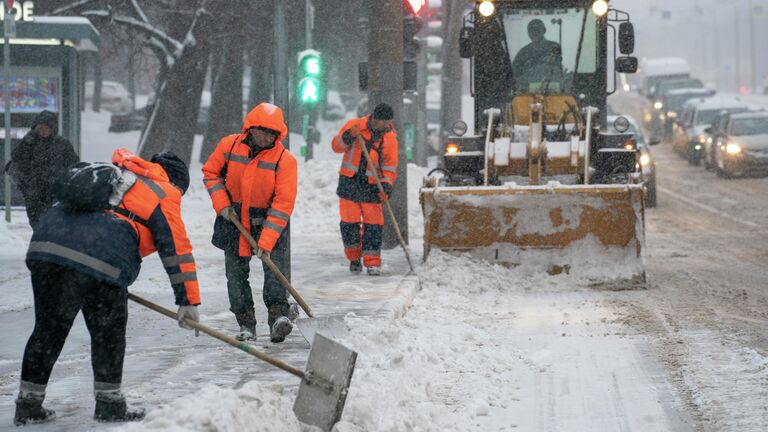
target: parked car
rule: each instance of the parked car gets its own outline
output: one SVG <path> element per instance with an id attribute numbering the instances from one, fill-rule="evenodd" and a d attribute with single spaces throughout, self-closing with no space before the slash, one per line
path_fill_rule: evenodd
<path id="1" fill-rule="evenodd" d="M 663 106 L 664 126 L 664 139 L 668 140 L 672 138 L 673 125 L 680 114 L 685 102 L 692 99 L 699 98 L 706 98 L 714 95 L 716 91 L 703 88 L 681 88 L 668 91 L 662 99 Z"/>
<path id="2" fill-rule="evenodd" d="M 616 120 L 620 117 L 626 118 L 629 122 L 629 127 L 625 133 L 632 133 L 639 156 L 637 162 L 639 170 L 640 178 L 644 185 L 644 195 L 646 207 L 656 207 L 657 203 L 656 176 L 655 162 L 653 156 L 650 146 L 658 144 L 661 141 L 655 138 L 648 141 L 640 130 L 639 126 L 635 119 L 628 115 L 609 115 L 607 118 L 609 132 L 614 133 L 620 133 L 615 126 Z"/>
<path id="3" fill-rule="evenodd" d="M 129 113 L 132 109 L 132 103 L 130 94 L 122 84 L 114 81 L 102 81 L 101 98 L 101 108 L 112 113 Z M 94 81 L 87 81 L 85 84 L 85 102 L 92 107 L 94 88 Z"/>
<path id="4" fill-rule="evenodd" d="M 144 129 L 149 115 L 153 106 L 150 104 L 131 112 L 111 114 L 109 131 L 114 133 L 125 132 Z M 206 130 L 209 116 L 209 106 L 201 105 L 198 114 L 195 130 L 195 134 L 204 134 Z"/>
<path id="5" fill-rule="evenodd" d="M 715 169 L 721 177 L 728 177 L 744 175 L 768 175 L 768 112 L 763 111 L 753 112 L 732 113 L 728 118 L 723 129 L 715 138 L 714 155 L 714 161 Z"/>
<path id="6" fill-rule="evenodd" d="M 705 132 L 712 124 L 716 117 L 724 111 L 732 112 L 741 111 L 748 109 L 748 105 L 737 97 L 714 96 L 707 98 L 693 99 L 685 103 L 682 116 L 675 125 L 673 135 L 673 150 L 688 161 L 692 165 L 698 165 L 704 155 L 704 146 L 708 137 Z"/>

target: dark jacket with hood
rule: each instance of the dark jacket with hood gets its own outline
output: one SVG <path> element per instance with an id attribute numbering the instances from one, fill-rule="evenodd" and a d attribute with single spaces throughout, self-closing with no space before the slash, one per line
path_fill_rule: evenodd
<path id="1" fill-rule="evenodd" d="M 42 111 L 33 121 L 30 132 L 24 137 L 19 145 L 13 150 L 9 167 L 9 173 L 15 181 L 24 197 L 30 222 L 34 226 L 40 218 L 53 204 L 52 186 L 57 177 L 64 173 L 68 168 L 78 162 L 79 158 L 68 140 L 58 135 L 58 119 L 55 113 L 48 111 Z M 52 129 L 52 133 L 47 139 L 37 135 L 35 128 L 42 124 Z"/>

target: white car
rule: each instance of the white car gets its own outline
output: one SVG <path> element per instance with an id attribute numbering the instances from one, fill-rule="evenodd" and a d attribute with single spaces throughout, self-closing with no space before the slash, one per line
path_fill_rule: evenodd
<path id="1" fill-rule="evenodd" d="M 101 108 L 112 113 L 127 113 L 132 111 L 132 104 L 130 94 L 122 84 L 114 81 L 102 81 L 101 104 Z M 85 84 L 85 102 L 92 107 L 94 88 L 94 81 L 87 81 Z"/>

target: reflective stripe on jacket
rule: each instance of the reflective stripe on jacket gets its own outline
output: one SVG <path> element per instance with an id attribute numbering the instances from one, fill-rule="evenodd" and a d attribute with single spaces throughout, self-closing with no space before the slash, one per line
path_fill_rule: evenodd
<path id="1" fill-rule="evenodd" d="M 358 124 L 364 141 L 368 142 L 372 139 L 373 135 L 368 126 L 369 115 L 365 117 L 353 119 L 347 122 L 331 142 L 334 152 L 343 154 L 342 162 L 339 174 L 346 177 L 353 177 L 360 167 L 361 160 L 365 157 L 360 146 L 352 140 L 349 134 L 345 134 L 353 125 Z M 371 146 L 377 150 L 369 151 L 371 159 L 381 181 L 393 185 L 397 177 L 398 159 L 398 143 L 396 134 L 394 130 L 389 130 Z M 366 172 L 369 184 L 375 184 L 371 165 L 366 167 Z"/>
<path id="2" fill-rule="evenodd" d="M 271 251 L 288 223 L 294 208 L 297 191 L 298 177 L 297 159 L 283 146 L 281 141 L 288 133 L 282 119 L 282 111 L 270 104 L 260 104 L 247 115 L 244 122 L 242 133 L 227 136 L 222 139 L 203 167 L 204 183 L 211 197 L 213 207 L 217 214 L 227 206 L 239 207 L 240 221 L 249 232 L 254 232 L 253 228 L 260 223 L 261 227 L 258 243 L 259 248 Z M 250 127 L 263 127 L 281 132 L 273 147 L 261 150 L 255 157 L 251 157 L 251 150 L 246 141 Z M 243 235 L 239 235 L 237 251 L 239 256 L 250 256 L 253 250 Z"/>

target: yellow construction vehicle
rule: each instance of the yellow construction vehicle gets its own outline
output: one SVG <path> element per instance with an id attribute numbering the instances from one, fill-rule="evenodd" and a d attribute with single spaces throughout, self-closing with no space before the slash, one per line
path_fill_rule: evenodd
<path id="1" fill-rule="evenodd" d="M 444 143 L 444 165 L 426 177 L 420 196 L 425 219 L 425 258 L 433 248 L 451 252 L 466 252 L 499 263 L 545 270 L 552 274 L 568 273 L 599 282 L 627 281 L 645 283 L 645 269 L 643 261 L 644 217 L 642 184 L 634 184 L 637 153 L 625 119 L 620 117 L 613 126 L 619 133 L 606 133 L 607 96 L 615 90 L 617 73 L 635 73 L 638 59 L 628 56 L 634 49 L 634 30 L 627 13 L 610 8 L 606 0 L 478 0 L 473 11 L 466 15 L 460 37 L 460 56 L 471 59 L 471 86 L 475 100 L 475 133 L 468 134 L 466 122 L 458 121 Z"/>

